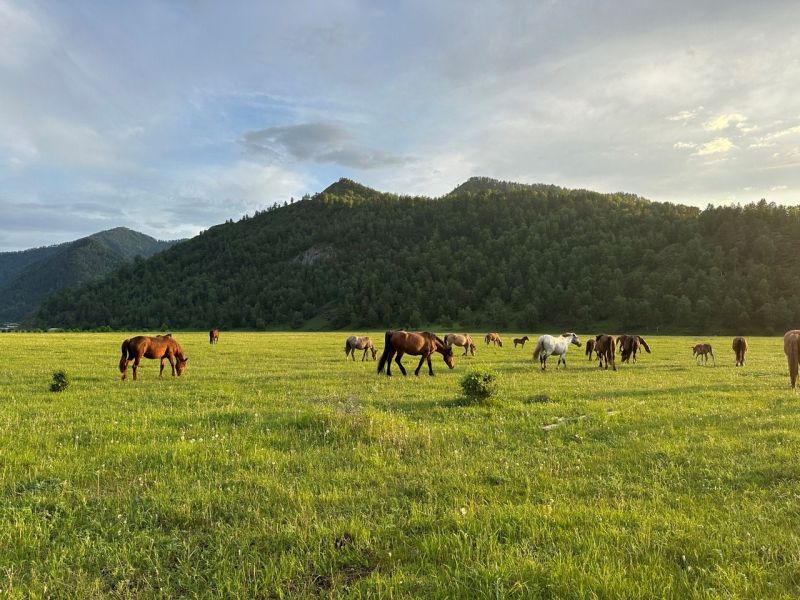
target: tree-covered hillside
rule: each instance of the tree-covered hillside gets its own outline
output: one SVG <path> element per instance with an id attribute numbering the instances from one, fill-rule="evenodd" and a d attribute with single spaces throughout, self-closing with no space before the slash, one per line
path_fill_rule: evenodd
<path id="1" fill-rule="evenodd" d="M 124 266 L 100 282 L 58 294 L 44 303 L 35 321 L 39 326 L 149 328 L 386 327 L 427 325 L 535 329 L 543 326 L 574 329 L 601 328 L 612 330 L 775 333 L 800 324 L 800 272 L 794 256 L 800 237 L 800 210 L 767 204 L 705 209 L 653 202 L 627 194 L 604 194 L 545 185 L 520 185 L 475 178 L 440 199 L 384 195 L 344 179 L 311 198 L 212 228 L 197 237 L 146 260 Z"/>

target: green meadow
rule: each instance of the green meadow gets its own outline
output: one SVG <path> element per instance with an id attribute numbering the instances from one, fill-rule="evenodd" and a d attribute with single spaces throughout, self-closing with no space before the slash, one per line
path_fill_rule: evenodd
<path id="1" fill-rule="evenodd" d="M 344 333 L 222 333 L 218 346 L 209 346 L 206 333 L 175 333 L 190 360 L 184 377 L 158 379 L 158 361 L 143 361 L 139 381 L 121 381 L 117 367 L 123 334 L 0 334 L 0 596 L 15 598 L 422 598 L 795 598 L 800 593 L 800 397 L 790 392 L 781 338 L 752 338 L 745 368 L 735 368 L 729 338 L 645 337 L 654 352 L 615 372 L 599 370 L 577 347 L 570 348 L 566 370 L 542 372 L 530 361 L 534 340 L 516 351 L 504 332 L 505 348 L 486 347 L 476 331 L 477 357 L 459 358 L 452 371 L 434 354 L 435 377 L 413 375 L 417 360 L 405 357 L 408 378 L 377 376 L 375 362 L 344 361 Z M 491 368 L 499 374 L 498 398 L 486 406 L 462 402 L 459 381 L 472 368 Z M 696 366 L 690 346 L 707 340 L 714 344 L 717 366 Z M 72 380 L 66 392 L 49 392 L 52 373 L 63 368 Z M 383 333 L 371 333 L 381 349 Z"/>

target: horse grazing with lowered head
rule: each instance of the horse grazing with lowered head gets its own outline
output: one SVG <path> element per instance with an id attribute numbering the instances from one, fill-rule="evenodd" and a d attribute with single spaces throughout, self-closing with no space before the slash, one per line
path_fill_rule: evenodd
<path id="1" fill-rule="evenodd" d="M 637 363 L 636 355 L 640 348 L 644 348 L 647 353 L 651 353 L 650 348 L 642 337 L 637 335 L 622 335 L 617 338 L 616 342 L 621 355 L 621 362 L 626 363 L 633 359 L 633 363 Z"/>
<path id="2" fill-rule="evenodd" d="M 597 367 L 603 368 L 605 362 L 605 369 L 607 370 L 610 364 L 613 371 L 616 371 L 615 357 L 616 355 L 616 342 L 614 337 L 606 334 L 600 334 L 595 337 L 594 350 L 595 351 L 599 362 Z"/>
<path id="3" fill-rule="evenodd" d="M 784 336 L 784 351 L 787 357 L 790 380 L 790 388 L 795 391 L 798 377 L 798 367 L 800 364 L 800 330 L 789 330 Z"/>
<path id="4" fill-rule="evenodd" d="M 372 360 L 376 360 L 377 351 L 370 337 L 349 336 L 346 341 L 345 346 L 346 360 L 348 356 L 352 356 L 352 360 L 355 361 L 355 354 L 356 350 L 363 350 L 362 358 L 362 362 L 366 360 L 367 352 L 371 350 Z"/>
<path id="5" fill-rule="evenodd" d="M 485 335 L 485 341 L 486 345 L 493 344 L 502 347 L 503 343 L 501 338 L 498 333 L 494 332 L 490 332 Z"/>
<path id="6" fill-rule="evenodd" d="M 451 333 L 444 336 L 445 345 L 449 347 L 456 346 L 463 347 L 464 351 L 462 357 L 467 356 L 469 351 L 473 357 L 475 354 L 476 347 L 470 335 L 468 334 L 455 334 Z"/>
<path id="7" fill-rule="evenodd" d="M 421 332 L 413 333 L 400 330 L 396 331 L 386 331 L 385 336 L 385 346 L 378 364 L 377 372 L 382 373 L 386 367 L 386 375 L 391 377 L 391 362 L 393 357 L 404 376 L 408 374 L 401 363 L 401 358 L 406 354 L 417 356 L 421 356 L 419 364 L 413 374 L 418 375 L 423 363 L 427 361 L 430 376 L 434 376 L 430 357 L 435 352 L 442 354 L 444 361 L 450 369 L 454 368 L 455 364 L 452 348 L 447 346 L 444 341 L 434 334 L 429 332 Z"/>
<path id="8" fill-rule="evenodd" d="M 558 338 L 548 335 L 544 335 L 538 338 L 533 354 L 532 360 L 539 360 L 541 369 L 545 371 L 547 358 L 551 355 L 558 354 L 559 356 L 556 369 L 562 364 L 566 367 L 565 355 L 570 344 L 580 347 L 581 343 L 575 333 L 570 332 L 561 334 Z"/>
<path id="9" fill-rule="evenodd" d="M 211 329 L 209 332 L 209 342 L 210 344 L 214 344 L 218 343 L 220 333 L 219 329 Z"/>
<path id="10" fill-rule="evenodd" d="M 748 344 L 746 338 L 742 336 L 738 336 L 733 338 L 732 345 L 732 349 L 735 354 L 735 366 L 744 366 L 745 360 L 745 356 L 748 349 Z"/>
<path id="11" fill-rule="evenodd" d="M 133 361 L 133 379 L 137 380 L 137 371 L 141 358 L 160 359 L 160 368 L 159 377 L 163 377 L 164 359 L 168 360 L 172 369 L 172 376 L 180 376 L 184 372 L 188 359 L 184 354 L 181 347 L 171 334 L 152 336 L 137 336 L 123 341 L 121 348 L 122 356 L 118 365 L 124 381 L 127 376 L 128 361 Z"/>
<path id="12" fill-rule="evenodd" d="M 713 360 L 714 365 L 715 367 L 715 357 L 713 353 L 711 344 L 704 343 L 702 344 L 697 344 L 692 347 L 693 355 L 696 359 L 696 362 L 700 363 L 699 362 L 702 357 L 703 363 L 707 364 L 709 354 Z"/>
<path id="13" fill-rule="evenodd" d="M 525 344 L 529 339 L 530 338 L 526 335 L 521 338 L 513 338 L 514 348 L 518 347 L 517 346 L 517 345 L 521 345 L 523 349 Z"/>

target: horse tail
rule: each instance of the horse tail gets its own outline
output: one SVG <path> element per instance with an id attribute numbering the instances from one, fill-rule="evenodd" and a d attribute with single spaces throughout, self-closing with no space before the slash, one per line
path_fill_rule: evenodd
<path id="1" fill-rule="evenodd" d="M 538 359 L 539 359 L 540 354 L 543 350 L 543 344 L 542 339 L 538 340 L 533 352 L 532 360 L 534 361 Z"/>
<path id="2" fill-rule="evenodd" d="M 121 373 L 124 373 L 126 368 L 126 363 L 128 356 L 128 346 L 131 339 L 126 339 L 122 342 L 121 349 L 121 358 L 119 362 L 119 369 Z"/>
<path id="3" fill-rule="evenodd" d="M 651 351 L 649 347 L 645 341 L 641 336 L 637 336 L 639 343 L 643 346 L 647 353 L 651 353 Z"/>
<path id="4" fill-rule="evenodd" d="M 349 345 L 349 340 L 350 339 L 346 340 L 344 350 L 347 356 L 349 355 L 350 343 Z"/>
<path id="5" fill-rule="evenodd" d="M 385 336 L 385 340 L 384 349 L 378 363 L 377 371 L 379 374 L 383 372 L 391 352 L 393 351 L 393 346 L 391 341 L 392 331 L 386 331 Z"/>
<path id="6" fill-rule="evenodd" d="M 790 379 L 791 388 L 795 390 L 798 376 L 798 367 L 800 363 L 800 339 L 795 335 L 788 335 L 784 341 L 784 349 L 787 356 Z"/>

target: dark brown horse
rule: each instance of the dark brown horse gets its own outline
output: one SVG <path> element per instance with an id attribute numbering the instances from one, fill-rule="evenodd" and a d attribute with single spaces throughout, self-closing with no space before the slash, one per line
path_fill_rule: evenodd
<path id="1" fill-rule="evenodd" d="M 494 345 L 499 345 L 501 348 L 503 344 L 502 340 L 498 333 L 494 332 L 490 332 L 485 335 L 485 342 L 487 346 L 491 343 Z"/>
<path id="2" fill-rule="evenodd" d="M 218 343 L 220 333 L 219 329 L 213 329 L 209 331 L 209 340 L 210 344 L 214 344 Z"/>
<path id="3" fill-rule="evenodd" d="M 518 344 L 522 346 L 524 350 L 524 347 L 525 343 L 530 339 L 527 335 L 520 338 L 513 338 L 514 348 L 516 348 Z"/>
<path id="4" fill-rule="evenodd" d="M 636 355 L 640 348 L 644 348 L 647 353 L 651 353 L 651 351 L 645 340 L 641 336 L 635 335 L 623 335 L 618 337 L 616 341 L 621 355 L 621 361 L 624 363 L 629 362 L 632 357 L 633 363 L 637 363 Z"/>
<path id="5" fill-rule="evenodd" d="M 800 330 L 789 330 L 784 337 L 784 351 L 787 357 L 790 379 L 790 386 L 794 391 L 796 388 L 798 373 L 798 367 L 800 364 Z"/>
<path id="6" fill-rule="evenodd" d="M 707 364 L 709 354 L 713 360 L 714 365 L 715 367 L 715 357 L 713 353 L 711 344 L 704 343 L 702 344 L 697 344 L 692 347 L 693 355 L 698 363 L 702 357 L 704 364 Z"/>
<path id="7" fill-rule="evenodd" d="M 418 375 L 423 363 L 427 361 L 430 376 L 434 375 L 430 358 L 433 352 L 439 352 L 450 369 L 454 368 L 455 363 L 452 348 L 447 346 L 438 336 L 429 332 L 421 332 L 413 333 L 400 330 L 398 331 L 386 331 L 385 336 L 385 346 L 379 362 L 377 372 L 381 374 L 386 366 L 386 376 L 391 376 L 391 363 L 393 356 L 404 377 L 407 373 L 401 362 L 401 358 L 406 354 L 417 356 L 421 356 L 419 364 L 414 373 Z"/>
<path id="8" fill-rule="evenodd" d="M 595 350 L 596 341 L 590 338 L 586 343 L 585 354 L 588 358 L 588 360 L 592 361 L 592 355 Z"/>
<path id="9" fill-rule="evenodd" d="M 744 366 L 745 358 L 746 353 L 748 349 L 748 344 L 746 339 L 742 336 L 738 336 L 733 338 L 732 344 L 732 348 L 735 353 L 736 361 L 735 366 Z"/>
<path id="10" fill-rule="evenodd" d="M 612 370 L 616 371 L 615 359 L 616 351 L 616 342 L 614 337 L 609 335 L 601 334 L 596 336 L 594 347 L 599 362 L 598 367 L 603 369 L 603 364 L 605 361 L 605 369 L 607 370 L 610 363 Z"/>
<path id="11" fill-rule="evenodd" d="M 150 359 L 160 359 L 160 370 L 159 377 L 163 376 L 164 360 L 168 360 L 172 369 L 172 376 L 179 376 L 184 372 L 188 359 L 184 354 L 180 346 L 171 334 L 152 336 L 137 336 L 123 341 L 121 348 L 122 355 L 119 363 L 119 367 L 123 381 L 127 376 L 127 369 L 129 361 L 133 360 L 133 379 L 137 380 L 137 370 L 142 357 Z"/>

